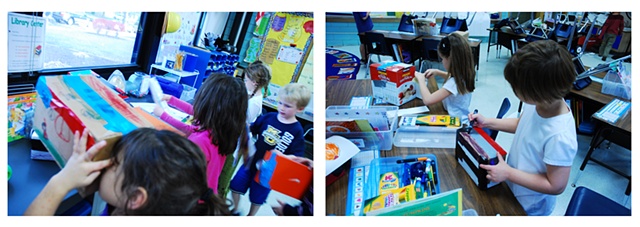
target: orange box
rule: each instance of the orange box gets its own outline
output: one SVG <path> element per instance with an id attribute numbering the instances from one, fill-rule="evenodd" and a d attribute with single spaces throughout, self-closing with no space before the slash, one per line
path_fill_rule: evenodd
<path id="1" fill-rule="evenodd" d="M 399 106 L 415 98 L 419 95 L 418 88 L 418 84 L 412 80 L 415 76 L 415 66 L 409 64 L 396 62 L 383 62 L 381 63 L 375 63 L 370 65 L 370 71 L 372 82 L 373 97 L 384 102 Z"/>
<path id="2" fill-rule="evenodd" d="M 300 200 L 302 199 L 313 179 L 313 171 L 303 164 L 296 162 L 286 157 L 278 151 L 274 150 L 267 150 L 263 160 L 264 161 L 256 174 L 254 180 L 264 186 L 273 190 Z"/>

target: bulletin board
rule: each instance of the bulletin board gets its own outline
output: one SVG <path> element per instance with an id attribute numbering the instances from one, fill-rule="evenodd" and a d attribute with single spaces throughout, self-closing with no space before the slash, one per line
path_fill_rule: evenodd
<path id="1" fill-rule="evenodd" d="M 278 86 L 283 86 L 289 83 L 297 80 L 309 54 L 313 44 L 313 15 L 310 13 L 293 13 L 277 12 L 271 16 L 261 43 L 258 56 L 261 61 L 269 65 L 273 73 L 271 83 Z"/>
<path id="2" fill-rule="evenodd" d="M 155 63 L 162 62 L 164 57 L 169 56 L 175 56 L 179 49 L 180 45 L 193 46 L 193 42 L 199 25 L 202 12 L 175 12 L 180 15 L 181 21 L 180 28 L 176 32 L 170 33 L 166 33 L 162 36 L 156 57 Z"/>

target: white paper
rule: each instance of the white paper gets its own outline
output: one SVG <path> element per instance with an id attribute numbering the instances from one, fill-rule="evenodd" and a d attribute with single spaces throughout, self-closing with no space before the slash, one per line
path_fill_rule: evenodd
<path id="1" fill-rule="evenodd" d="M 338 158 L 335 160 L 326 160 L 326 177 L 338 168 L 345 163 L 360 151 L 360 150 L 355 144 L 343 137 L 334 135 L 326 139 L 326 143 L 333 143 L 338 146 L 339 150 Z"/>
<path id="2" fill-rule="evenodd" d="M 177 109 L 170 107 L 167 105 L 164 109 L 169 115 L 176 119 L 181 120 L 182 120 L 189 116 L 189 114 L 183 112 Z M 131 102 L 131 105 L 135 107 L 139 107 L 145 111 L 151 114 L 152 114 L 156 104 L 155 103 L 139 102 Z"/>
<path id="3" fill-rule="evenodd" d="M 279 52 L 278 52 L 277 56 L 277 60 L 297 65 L 302 58 L 303 56 L 303 51 L 299 49 L 292 47 L 284 46 L 280 46 Z"/>
<path id="4" fill-rule="evenodd" d="M 13 13 L 8 13 L 8 47 L 7 51 L 9 57 L 8 59 L 7 72 L 36 71 L 43 69 L 43 56 L 46 51 L 44 42 L 46 26 L 46 21 L 43 17 L 39 17 Z"/>
<path id="5" fill-rule="evenodd" d="M 387 116 L 390 118 L 394 118 L 396 115 L 397 113 L 397 117 L 401 117 L 406 115 L 424 113 L 429 112 L 429 110 L 427 106 L 417 106 L 419 107 L 415 107 L 409 108 L 390 111 L 387 112 Z"/>

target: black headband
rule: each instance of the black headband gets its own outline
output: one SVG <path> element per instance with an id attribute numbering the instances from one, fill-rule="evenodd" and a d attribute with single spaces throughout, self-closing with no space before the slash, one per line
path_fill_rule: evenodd
<path id="1" fill-rule="evenodd" d="M 451 46 L 450 41 L 448 37 L 449 36 L 445 36 L 445 37 L 441 39 L 441 41 L 439 45 L 439 48 L 442 54 L 446 56 L 449 56 L 450 50 L 451 49 L 450 46 Z"/>
<path id="2" fill-rule="evenodd" d="M 207 188 L 207 189 L 203 194 L 202 196 L 201 194 L 200 200 L 205 201 L 209 201 L 211 198 L 213 194 L 213 190 L 211 188 Z"/>

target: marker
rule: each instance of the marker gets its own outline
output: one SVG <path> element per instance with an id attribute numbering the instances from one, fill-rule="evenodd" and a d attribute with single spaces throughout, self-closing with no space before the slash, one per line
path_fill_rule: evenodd
<path id="1" fill-rule="evenodd" d="M 396 161 L 398 164 L 403 163 L 411 162 L 422 161 L 430 161 L 430 159 L 426 157 L 421 157 L 417 158 L 403 159 L 401 159 Z"/>
<path id="2" fill-rule="evenodd" d="M 476 119 L 475 119 L 471 121 L 470 122 L 469 128 L 472 128 L 476 121 Z M 474 115 L 478 113 L 478 109 L 475 109 L 473 113 Z"/>

